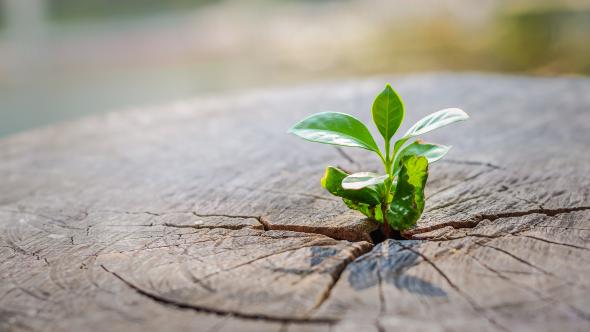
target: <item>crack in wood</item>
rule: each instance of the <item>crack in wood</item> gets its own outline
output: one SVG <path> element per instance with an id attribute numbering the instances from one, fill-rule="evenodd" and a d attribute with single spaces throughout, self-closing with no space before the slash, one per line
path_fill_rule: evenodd
<path id="1" fill-rule="evenodd" d="M 375 321 L 375 326 L 378 332 L 385 332 L 387 331 L 383 325 L 380 321 L 378 317 Z"/>
<path id="2" fill-rule="evenodd" d="M 500 248 L 494 246 L 488 245 L 486 241 L 486 243 L 479 242 L 475 242 L 475 244 L 484 247 L 492 249 L 502 253 L 527 266 L 531 267 L 531 268 L 544 274 L 550 276 L 559 280 L 563 280 L 563 278 L 551 272 L 537 266 L 519 257 L 512 253 Z M 565 280 L 565 284 L 569 285 L 573 287 L 576 287 L 584 289 L 590 289 L 586 285 L 576 283 L 571 281 Z"/>
<path id="3" fill-rule="evenodd" d="M 262 314 L 249 314 L 181 303 L 144 290 L 126 280 L 116 273 L 101 265 L 104 270 L 116 277 L 138 293 L 162 304 L 180 308 L 213 313 L 221 315 L 230 315 L 243 318 L 260 319 L 288 323 L 306 323 L 331 324 L 337 321 L 336 319 L 312 318 L 308 316 L 302 318 L 269 316 Z M 275 225 L 260 216 L 227 214 L 217 213 L 205 214 L 194 211 L 166 212 L 138 211 L 106 211 L 111 213 L 142 214 L 158 217 L 168 214 L 181 213 L 191 214 L 198 218 L 218 217 L 236 219 L 253 219 L 257 221 L 263 231 L 276 230 L 325 235 L 334 239 L 341 239 L 342 236 L 334 236 L 338 231 L 328 227 L 325 228 L 295 225 Z M 450 226 L 455 229 L 468 228 L 475 228 L 483 219 L 492 221 L 503 218 L 520 217 L 536 213 L 551 216 L 578 211 L 588 210 L 590 207 L 581 207 L 549 209 L 542 208 L 495 214 L 480 214 L 469 220 L 448 222 L 408 232 L 414 235 Z M 415 250 L 401 244 L 400 246 L 419 255 L 441 275 L 451 287 L 457 291 L 472 307 L 478 313 L 496 327 L 504 330 L 508 330 L 488 316 L 484 309 L 454 284 L 444 272 L 429 259 Z M 353 254 L 337 266 L 336 270 L 331 273 L 332 280 L 318 298 L 317 302 L 309 311 L 308 315 L 318 309 L 326 300 L 330 298 L 331 292 L 340 279 L 346 267 L 361 255 Z M 241 225 L 184 225 L 167 222 L 162 226 L 179 228 L 214 229 L 218 228 L 236 230 L 250 227 L 256 230 L 257 226 Z M 291 248 L 275 253 L 270 254 L 225 270 L 217 271 L 204 277 L 207 279 L 213 275 L 235 269 L 262 259 L 289 251 L 301 249 L 309 246 Z M 472 236 L 492 239 L 509 235 L 515 235 L 529 229 L 525 229 L 514 233 L 496 235 L 470 234 L 459 237 L 443 239 L 450 240 Z M 578 249 L 586 250 L 590 249 L 570 244 L 557 242 L 527 235 L 522 235 L 529 238 L 557 245 L 562 245 Z M 547 274 L 549 273 L 499 248 L 482 243 L 476 244 L 498 250 L 526 264 Z M 380 312 L 384 311 L 384 296 L 380 279 L 379 282 Z M 197 283 L 213 293 L 213 288 L 208 287 L 203 280 L 199 279 Z M 143 225 L 125 225 L 152 227 L 158 224 L 151 223 Z M 93 225 L 89 225 L 84 230 L 87 235 Z M 146 250 L 167 247 L 162 246 L 153 248 L 143 248 L 139 250 Z M 568 305 L 571 310 L 580 313 L 575 308 Z M 433 241 L 441 241 L 441 239 L 425 239 Z M 453 202 L 445 205 L 449 206 L 458 203 Z M 73 235 L 69 240 L 73 244 Z M 44 258 L 45 263 L 49 265 L 48 261 Z M 354 233 L 359 230 L 349 230 Z M 473 200 L 478 197 L 469 197 Z"/>
<path id="4" fill-rule="evenodd" d="M 471 176 L 466 178 L 461 181 L 452 184 L 442 188 L 433 193 L 429 195 L 429 199 L 439 194 L 454 188 L 466 182 L 474 180 L 479 177 L 495 170 L 494 168 L 488 168 Z"/>
<path id="5" fill-rule="evenodd" d="M 321 195 L 308 193 L 298 192 L 291 192 L 271 189 L 259 188 L 255 188 L 244 186 L 235 186 L 235 188 L 244 189 L 249 191 L 253 191 L 267 193 L 273 193 L 291 196 L 291 195 L 307 197 L 320 200 L 331 201 L 339 202 L 340 199 L 325 196 Z"/>
<path id="6" fill-rule="evenodd" d="M 204 229 L 219 229 L 238 230 L 246 228 L 259 229 L 263 229 L 264 227 L 265 226 L 259 225 L 260 226 L 240 225 L 202 225 L 196 224 L 188 225 L 184 225 L 169 223 L 164 223 L 163 226 L 168 227 L 181 228 Z M 254 219 L 256 218 L 251 218 Z"/>
<path id="7" fill-rule="evenodd" d="M 359 168 L 360 168 L 363 166 L 353 158 L 345 151 L 340 147 L 338 146 L 333 146 L 336 150 L 340 156 L 347 160 L 349 163 L 354 165 Z"/>
<path id="8" fill-rule="evenodd" d="M 459 200 L 459 199 L 449 202 L 432 207 L 425 211 L 426 212 L 430 212 L 441 209 L 458 204 L 464 203 L 478 198 L 489 196 L 489 194 L 480 194 L 482 195 L 477 195 L 468 197 L 464 199 Z"/>
<path id="9" fill-rule="evenodd" d="M 549 302 L 552 298 L 547 297 L 535 289 L 526 285 L 523 285 L 516 282 L 511 278 L 506 276 L 499 271 L 493 268 L 475 256 L 468 254 L 468 256 L 479 264 L 487 270 L 493 273 L 500 278 L 528 292 L 545 301 Z"/>
<path id="10" fill-rule="evenodd" d="M 506 237 L 511 236 L 520 236 L 540 241 L 551 244 L 564 246 L 577 249 L 584 250 L 590 250 L 590 248 L 579 246 L 573 244 L 561 242 L 553 241 L 546 239 L 521 233 L 526 232 L 538 227 L 543 227 L 545 226 L 531 225 L 530 226 L 520 230 L 513 232 L 504 232 L 490 235 L 486 234 L 470 233 L 459 236 L 451 237 L 447 236 L 431 238 L 421 238 L 421 240 L 436 242 L 454 241 L 455 240 L 473 237 L 478 238 L 494 239 Z"/>
<path id="11" fill-rule="evenodd" d="M 483 166 L 488 167 L 494 169 L 502 170 L 506 168 L 494 164 L 489 162 L 474 161 L 464 160 L 458 160 L 446 158 L 447 159 L 440 160 L 440 162 L 454 164 L 466 165 L 473 166 Z"/>
<path id="12" fill-rule="evenodd" d="M 338 240 L 359 241 L 366 241 L 371 242 L 371 239 L 361 235 L 358 229 L 346 229 L 342 228 L 295 225 L 274 224 L 265 219 L 263 216 L 216 213 L 199 213 L 196 211 L 170 211 L 164 212 L 142 211 L 122 211 L 107 210 L 98 212 L 131 214 L 145 214 L 158 217 L 171 214 L 191 214 L 197 217 L 203 218 L 212 217 L 219 217 L 237 219 L 256 219 L 264 231 L 274 230 L 281 231 L 290 231 L 304 233 L 324 235 Z M 590 209 L 587 205 L 582 207 L 562 208 L 553 209 L 543 208 L 539 208 L 522 211 L 518 211 L 492 214 L 479 214 L 467 220 L 451 221 L 444 222 L 425 227 L 420 227 L 405 231 L 401 234 L 408 239 L 412 239 L 415 235 L 425 233 L 447 227 L 451 227 L 455 229 L 472 228 L 476 227 L 481 221 L 486 220 L 492 221 L 503 218 L 520 217 L 532 214 L 543 214 L 549 216 L 554 216 L 560 214 L 586 210 Z M 162 226 L 180 228 L 213 229 L 217 228 L 235 230 L 249 227 L 255 229 L 259 227 L 247 225 L 183 225 L 167 222 Z M 428 211 L 431 211 L 456 204 L 458 202 L 453 202 L 438 206 Z M 88 236 L 92 224 L 83 229 Z M 133 226 L 141 226 L 150 227 L 155 225 L 153 223 L 142 225 L 130 225 Z M 440 241 L 440 239 L 421 238 L 420 240 L 427 240 Z M 572 245 L 569 246 L 580 249 L 588 249 L 583 247 Z M 481 196 L 475 196 L 468 199 L 469 200 L 474 199 Z M 7 211 L 16 213 L 18 211 Z M 469 236 L 479 236 L 477 235 L 466 235 Z M 85 212 L 86 216 L 90 212 Z"/>
<path id="13" fill-rule="evenodd" d="M 377 262 L 377 279 L 378 283 L 379 301 L 379 316 L 383 315 L 386 310 L 385 303 L 386 305 L 383 287 L 383 277 L 381 273 L 382 264 L 382 260 L 380 258 Z M 381 256 L 389 255 L 389 242 L 382 242 L 382 246 L 381 250 L 380 255 Z M 377 321 L 378 323 L 378 318 Z"/>
<path id="14" fill-rule="evenodd" d="M 275 322 L 311 324 L 332 324 L 338 321 L 337 320 L 328 318 L 307 318 L 285 317 L 278 317 L 262 314 L 250 314 L 232 310 L 222 310 L 212 307 L 188 304 L 164 297 L 147 291 L 143 289 L 119 275 L 118 273 L 111 271 L 103 265 L 99 266 L 106 272 L 112 275 L 139 294 L 144 296 L 160 304 L 174 307 L 180 309 L 185 309 L 225 316 L 230 316 L 247 319 L 263 320 Z"/>
<path id="15" fill-rule="evenodd" d="M 327 287 L 320 295 L 316 303 L 311 309 L 308 314 L 308 315 L 313 312 L 320 308 L 323 303 L 329 298 L 332 290 L 340 279 L 346 267 L 357 258 L 373 249 L 372 246 L 362 245 L 353 244 L 353 249 L 349 256 L 336 266 L 336 270 L 331 273 L 332 281 Z"/>
<path id="16" fill-rule="evenodd" d="M 582 312 L 568 303 L 559 300 L 554 297 L 549 297 L 544 295 L 536 289 L 529 286 L 518 283 L 511 278 L 498 271 L 479 259 L 475 256 L 468 254 L 467 256 L 472 259 L 487 270 L 493 273 L 498 277 L 503 280 L 512 284 L 519 288 L 520 288 L 542 300 L 550 304 L 556 302 L 562 303 L 567 307 L 577 316 L 582 319 L 589 320 L 589 318 Z"/>
<path id="17" fill-rule="evenodd" d="M 358 257 L 370 250 L 372 246 L 368 244 L 355 243 L 352 248 L 347 257 L 338 264 L 335 270 L 330 272 L 332 280 L 319 297 L 316 303 L 305 317 L 279 317 L 260 314 L 250 314 L 232 310 L 221 310 L 205 306 L 193 305 L 180 302 L 163 297 L 145 290 L 127 280 L 117 273 L 109 270 L 106 266 L 100 265 L 102 269 L 116 277 L 138 293 L 162 304 L 171 305 L 178 308 L 189 309 L 222 315 L 230 315 L 241 318 L 250 319 L 262 319 L 268 321 L 272 321 L 288 323 L 333 323 L 337 321 L 336 319 L 326 318 L 313 318 L 308 315 L 321 306 L 324 301 L 329 298 L 331 290 L 335 286 L 346 267 Z M 317 240 L 303 246 L 299 245 L 253 259 L 235 266 L 208 274 L 198 279 L 198 284 L 206 288 L 211 291 L 216 291 L 206 285 L 205 280 L 217 274 L 230 271 L 263 259 L 289 252 L 306 248 L 331 244 L 324 241 L 326 240 Z"/>
<path id="18" fill-rule="evenodd" d="M 337 240 L 360 241 L 364 241 L 371 242 L 370 235 L 363 233 L 361 229 L 351 228 L 324 227 L 318 226 L 279 224 L 275 224 L 268 220 L 262 216 L 242 215 L 220 214 L 202 214 L 193 211 L 191 213 L 195 216 L 203 218 L 212 217 L 219 217 L 245 219 L 255 219 L 261 224 L 263 231 L 268 231 L 272 230 L 279 231 L 288 231 L 301 233 L 323 235 Z M 217 228 L 222 228 L 234 230 L 251 227 L 252 226 L 230 225 L 181 225 L 170 223 L 165 223 L 164 226 L 183 228 L 208 228 L 212 229 Z"/>
<path id="19" fill-rule="evenodd" d="M 506 255 L 538 271 L 548 275 L 553 275 L 552 273 L 533 264 L 509 252 L 501 248 L 489 245 L 486 243 L 476 242 L 477 245 L 495 250 L 501 252 Z"/>
<path id="20" fill-rule="evenodd" d="M 571 227 L 566 226 L 550 225 L 537 225 L 534 227 L 543 228 L 553 228 L 565 230 L 569 230 L 586 231 L 590 231 L 590 228 Z"/>
<path id="21" fill-rule="evenodd" d="M 220 273 L 231 271 L 244 266 L 255 262 L 264 259 L 292 251 L 295 251 L 301 249 L 317 246 L 326 245 L 316 241 L 306 245 L 301 246 L 301 245 L 289 247 L 286 249 L 279 251 L 260 256 L 254 259 L 235 265 L 229 268 L 223 269 L 207 274 L 202 277 L 202 281 L 203 280 L 207 279 Z"/>
<path id="22" fill-rule="evenodd" d="M 453 221 L 442 222 L 430 226 L 417 228 L 408 230 L 402 233 L 403 237 L 411 238 L 415 235 L 429 232 L 435 230 L 447 227 L 451 227 L 455 229 L 470 228 L 476 227 L 481 221 L 486 220 L 494 221 L 498 219 L 516 217 L 521 217 L 533 214 L 543 214 L 552 217 L 561 214 L 570 213 L 578 211 L 590 210 L 590 207 L 586 206 L 579 206 L 581 207 L 563 208 L 552 209 L 542 208 L 532 209 L 523 211 L 519 211 L 491 214 L 479 214 L 467 220 Z"/>
<path id="23" fill-rule="evenodd" d="M 240 215 L 217 213 L 199 213 L 196 211 L 181 211 L 163 212 L 141 211 L 102 211 L 100 212 L 133 214 L 146 214 L 158 217 L 171 214 L 191 214 L 199 218 L 220 217 L 234 219 L 254 219 L 258 221 L 264 231 L 276 230 L 277 231 L 288 231 L 311 234 L 323 235 L 337 240 L 360 241 L 364 241 L 371 242 L 369 234 L 364 232 L 360 229 L 352 228 L 323 227 L 319 226 L 296 225 L 282 224 L 275 224 L 267 220 L 264 216 L 246 215 Z M 163 226 L 181 228 L 209 229 L 213 229 L 217 228 L 235 230 L 246 228 L 256 228 L 249 225 L 181 225 L 168 222 L 163 224 Z M 152 224 L 143 226 L 153 226 Z"/>
<path id="24" fill-rule="evenodd" d="M 588 248 L 571 244 L 567 243 L 553 241 L 546 239 L 530 235 L 521 235 L 521 236 L 529 238 L 547 243 L 551 244 L 564 246 L 572 248 L 590 251 L 590 248 Z"/>
<path id="25" fill-rule="evenodd" d="M 533 214 L 543 214 L 552 217 L 561 214 L 574 212 L 579 211 L 590 210 L 590 206 L 579 206 L 581 207 L 561 208 L 552 209 L 544 208 L 532 209 L 524 211 L 509 212 L 505 213 L 489 214 L 483 214 L 478 216 L 477 218 L 483 220 L 487 219 L 491 221 L 502 218 L 515 217 L 519 217 L 528 215 Z"/>
<path id="26" fill-rule="evenodd" d="M 188 268 L 187 266 L 183 264 L 181 270 L 180 270 L 183 275 L 189 280 L 195 284 L 197 284 L 210 293 L 214 293 L 218 291 L 217 290 L 213 288 L 208 284 L 199 278 L 194 275 Z"/>
<path id="27" fill-rule="evenodd" d="M 322 227 L 315 226 L 295 225 L 273 224 L 269 222 L 269 230 L 288 231 L 311 234 L 323 235 L 336 240 L 345 240 L 355 242 L 361 241 L 372 242 L 368 232 L 362 232 L 362 229 L 348 228 Z"/>
<path id="28" fill-rule="evenodd" d="M 412 252 L 419 256 L 427 263 L 435 269 L 436 271 L 449 285 L 452 288 L 466 300 L 473 309 L 483 317 L 491 324 L 496 327 L 506 332 L 510 331 L 509 329 L 500 324 L 492 318 L 488 316 L 484 309 L 477 304 L 468 294 L 463 291 L 453 282 L 450 279 L 433 261 L 425 255 L 419 251 L 409 246 L 404 245 L 401 241 L 394 241 L 403 248 Z"/>

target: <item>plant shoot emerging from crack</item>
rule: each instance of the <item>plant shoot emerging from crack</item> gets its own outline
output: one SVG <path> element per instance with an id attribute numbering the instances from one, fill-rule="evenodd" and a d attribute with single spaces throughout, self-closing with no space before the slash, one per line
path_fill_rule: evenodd
<path id="1" fill-rule="evenodd" d="M 323 187 L 336 196 L 342 197 L 347 207 L 359 211 L 383 225 L 383 232 L 386 237 L 391 237 L 391 228 L 400 231 L 410 228 L 417 222 L 424 208 L 424 190 L 428 174 L 428 164 L 440 160 L 452 147 L 417 140 L 411 141 L 418 136 L 455 122 L 467 119 L 469 115 L 457 108 L 444 109 L 426 116 L 415 124 L 400 138 L 392 144 L 392 139 L 402 123 L 405 113 L 404 105 L 400 97 L 388 84 L 376 98 L 372 107 L 372 118 L 384 141 L 384 151 L 380 149 L 366 126 L 353 116 L 344 113 L 330 112 L 317 113 L 294 125 L 289 132 L 309 141 L 342 146 L 363 148 L 374 152 L 381 160 L 384 170 L 384 174 L 365 172 L 349 174 L 339 168 L 328 166 L 321 181 Z"/>

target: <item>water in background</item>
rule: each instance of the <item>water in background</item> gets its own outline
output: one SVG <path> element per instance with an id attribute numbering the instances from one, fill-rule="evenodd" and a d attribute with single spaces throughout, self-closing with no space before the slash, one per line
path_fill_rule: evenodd
<path id="1" fill-rule="evenodd" d="M 379 74 L 450 70 L 457 71 L 486 71 L 550 75 L 590 75 L 590 6 L 587 1 L 511 1 L 427 0 L 415 2 L 400 0 L 251 0 L 166 0 L 0 0 L 0 137 L 38 126 L 98 112 L 157 103 L 209 93 L 245 88 L 293 85 L 308 82 Z"/>

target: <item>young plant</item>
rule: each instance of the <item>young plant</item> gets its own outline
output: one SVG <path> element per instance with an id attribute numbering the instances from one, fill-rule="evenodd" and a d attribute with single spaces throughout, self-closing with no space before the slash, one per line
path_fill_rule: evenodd
<path id="1" fill-rule="evenodd" d="M 341 197 L 347 206 L 382 224 L 384 236 L 391 237 L 391 229 L 400 231 L 410 228 L 417 222 L 424 209 L 424 190 L 428 174 L 428 164 L 440 160 L 452 147 L 412 140 L 418 136 L 449 124 L 467 119 L 469 115 L 457 108 L 444 109 L 426 116 L 415 124 L 391 146 L 392 138 L 402 123 L 405 114 L 404 105 L 398 94 L 387 84 L 385 88 L 376 98 L 372 106 L 372 118 L 378 130 L 384 139 L 384 154 L 380 149 L 366 126 L 360 121 L 351 115 L 335 112 L 324 112 L 315 114 L 294 125 L 289 132 L 309 141 L 342 146 L 362 148 L 374 152 L 382 162 L 385 174 L 365 172 L 350 174 L 336 167 L 328 166 L 321 181 L 322 186 L 335 196 Z"/>

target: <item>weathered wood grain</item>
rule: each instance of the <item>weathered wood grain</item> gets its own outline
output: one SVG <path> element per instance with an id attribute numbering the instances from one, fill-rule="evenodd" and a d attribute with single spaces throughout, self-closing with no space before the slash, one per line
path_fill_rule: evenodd
<path id="1" fill-rule="evenodd" d="M 545 79 L 472 74 L 436 74 L 317 85 L 294 89 L 261 91 L 181 102 L 151 109 L 130 110 L 41 129 L 0 140 L 0 330 L 14 331 L 119 330 L 280 331 L 376 330 L 586 331 L 590 326 L 590 260 L 590 153 L 590 80 L 574 78 Z M 369 122 L 372 98 L 389 80 L 404 98 L 408 111 L 406 126 L 438 108 L 462 106 L 472 117 L 469 121 L 431 134 L 425 139 L 456 146 L 446 160 L 431 166 L 426 210 L 418 226 L 402 234 L 409 240 L 391 240 L 372 246 L 370 233 L 376 226 L 323 191 L 318 182 L 326 165 L 338 165 L 351 171 L 379 169 L 369 152 L 308 144 L 284 133 L 289 126 L 304 116 L 323 109 L 351 113 Z"/>

